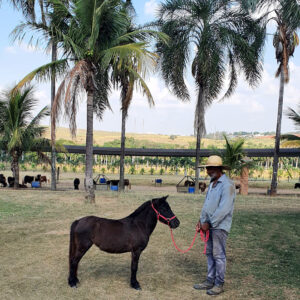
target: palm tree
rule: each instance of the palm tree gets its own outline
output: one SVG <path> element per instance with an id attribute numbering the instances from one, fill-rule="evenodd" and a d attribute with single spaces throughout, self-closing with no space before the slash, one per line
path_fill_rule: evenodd
<path id="1" fill-rule="evenodd" d="M 277 26 L 273 39 L 273 45 L 275 49 L 277 62 L 279 65 L 276 73 L 276 77 L 280 77 L 280 82 L 278 106 L 277 119 L 273 165 L 273 169 L 270 193 L 271 197 L 277 195 L 277 184 L 278 162 L 281 132 L 281 126 L 283 107 L 284 85 L 289 82 L 289 60 L 295 51 L 295 47 L 299 45 L 299 39 L 296 32 L 297 29 L 300 25 L 299 11 L 300 11 L 299 5 L 293 0 L 287 0 L 283 1 L 279 0 L 255 0 L 253 2 L 252 9 L 256 8 L 258 10 L 267 10 L 265 17 L 267 21 L 274 20 Z"/>
<path id="2" fill-rule="evenodd" d="M 222 158 L 225 165 L 226 165 L 230 168 L 229 172 L 229 176 L 236 175 L 240 176 L 240 194 L 244 195 L 248 195 L 248 186 L 249 168 L 253 166 L 252 160 L 245 156 L 244 147 L 245 139 L 238 139 L 234 141 L 229 141 L 225 134 L 224 137 L 226 143 L 225 147 L 225 151 L 219 154 Z"/>
<path id="3" fill-rule="evenodd" d="M 133 56 L 128 56 L 121 67 L 117 65 L 115 67 L 112 74 L 112 79 L 113 83 L 116 88 L 121 87 L 121 109 L 122 113 L 121 132 L 121 143 L 120 166 L 120 180 L 119 187 L 120 191 L 124 191 L 124 169 L 125 147 L 126 120 L 128 116 L 128 111 L 132 101 L 134 88 L 140 88 L 147 99 L 150 107 L 154 105 L 154 100 L 148 87 L 144 80 L 145 74 L 156 66 L 156 55 L 151 52 L 145 52 L 145 60 L 138 60 Z M 138 29 L 131 24 L 130 23 L 127 32 L 127 33 L 138 32 L 143 33 L 132 39 L 132 42 L 145 42 L 146 38 L 150 38 L 154 36 L 160 37 L 163 41 L 166 38 L 158 32 L 150 30 Z"/>
<path id="4" fill-rule="evenodd" d="M 230 168 L 229 173 L 230 178 L 233 174 L 238 175 L 241 171 L 243 164 L 243 159 L 245 155 L 243 148 L 245 141 L 244 139 L 238 139 L 233 141 L 229 141 L 226 135 L 224 135 L 225 143 L 226 141 L 225 147 L 225 151 L 219 154 L 223 158 L 223 163 Z"/>
<path id="5" fill-rule="evenodd" d="M 11 164 L 15 181 L 14 186 L 19 187 L 19 160 L 23 152 L 28 151 L 37 151 L 40 155 L 44 157 L 41 152 L 42 147 L 49 146 L 49 140 L 42 138 L 46 128 L 39 126 L 39 123 L 42 119 L 50 114 L 49 108 L 46 105 L 36 116 L 32 117 L 32 112 L 38 101 L 38 100 L 34 98 L 34 91 L 32 87 L 28 87 L 23 89 L 3 92 L 0 99 L 0 148 L 8 152 L 12 158 L 12 162 Z"/>
<path id="6" fill-rule="evenodd" d="M 34 0 L 15 0 L 11 0 L 7 2 L 10 2 L 13 6 L 13 7 L 17 9 L 22 11 L 22 13 L 25 17 L 25 18 L 33 20 L 35 19 L 35 5 L 36 1 Z M 43 1 L 39 1 L 40 5 L 41 5 L 43 5 Z M 0 0 L 0 6 L 2 2 L 2 1 L 3 0 Z M 42 11 L 42 7 L 40 6 L 40 7 Z"/>
<path id="7" fill-rule="evenodd" d="M 162 32 L 170 35 L 171 41 L 168 45 L 158 44 L 158 51 L 161 56 L 161 69 L 165 82 L 178 97 L 183 100 L 189 100 L 189 94 L 184 79 L 185 71 L 191 59 L 191 69 L 197 89 L 197 96 L 194 127 L 197 138 L 196 143 L 196 188 L 198 188 L 199 169 L 198 168 L 200 152 L 201 139 L 205 132 L 205 111 L 219 95 L 224 86 L 227 69 L 229 72 L 229 86 L 224 97 L 229 97 L 235 90 L 238 80 L 238 69 L 242 70 L 249 84 L 253 86 L 260 80 L 262 68 L 261 61 L 261 53 L 264 40 L 264 30 L 248 14 L 232 4 L 232 1 L 206 0 L 169 0 L 161 5 L 158 23 Z"/>
<path id="8" fill-rule="evenodd" d="M 66 66 L 70 63 L 75 64 L 72 68 L 64 77 L 55 97 L 53 105 L 53 120 L 61 108 L 61 101 L 65 102 L 65 112 L 70 121 L 70 130 L 74 136 L 76 132 L 76 119 L 77 105 L 81 91 L 85 91 L 87 98 L 87 116 L 85 184 L 87 194 L 87 201 L 95 202 L 94 188 L 92 175 L 93 157 L 93 113 L 96 112 L 97 116 L 101 119 L 104 109 L 109 106 L 108 95 L 110 88 L 109 73 L 117 64 L 120 68 L 128 61 L 128 57 L 134 57 L 135 61 L 145 60 L 149 53 L 146 49 L 147 42 L 132 42 L 133 37 L 144 34 L 138 31 L 128 33 L 127 30 L 130 19 L 126 10 L 127 2 L 121 0 L 103 1 L 92 0 L 76 1 L 67 8 L 61 0 L 54 0 L 56 19 L 65 26 L 55 26 L 56 36 L 64 51 L 65 57 L 61 59 L 41 67 L 28 74 L 18 85 L 22 85 L 34 78 L 44 78 L 51 75 L 51 71 L 55 66 L 56 74 L 65 72 Z"/>
<path id="9" fill-rule="evenodd" d="M 281 140 L 283 140 L 282 146 L 285 147 L 295 147 L 299 148 L 300 146 L 300 138 L 298 135 L 290 134 L 284 134 L 286 135 L 281 135 Z M 294 109 L 293 109 L 289 107 L 287 111 L 286 110 L 286 115 L 293 121 L 297 129 L 300 129 L 300 106 L 297 113 Z"/>
<path id="10" fill-rule="evenodd" d="M 51 1 L 45 2 L 39 0 L 40 7 L 41 19 L 38 23 L 36 20 L 34 10 L 33 11 L 33 16 L 30 18 L 26 18 L 27 20 L 19 25 L 13 30 L 12 35 L 15 41 L 17 38 L 20 42 L 24 39 L 28 31 L 33 31 L 33 35 L 30 38 L 30 42 L 37 38 L 36 45 L 38 45 L 39 39 L 37 33 L 42 33 L 45 41 L 48 42 L 47 48 L 51 47 L 51 62 L 57 61 L 57 42 L 55 34 L 55 26 L 57 26 L 57 16 L 55 12 L 55 6 L 50 5 Z M 56 123 L 51 121 L 51 190 L 56 190 L 56 151 L 55 147 L 56 141 Z M 52 112 L 52 108 L 55 96 L 56 86 L 56 79 L 55 68 L 53 68 L 51 74 L 50 78 L 51 82 L 51 114 Z M 66 6 L 69 1 L 65 0 L 64 2 Z M 50 118 L 53 120 L 53 117 Z"/>

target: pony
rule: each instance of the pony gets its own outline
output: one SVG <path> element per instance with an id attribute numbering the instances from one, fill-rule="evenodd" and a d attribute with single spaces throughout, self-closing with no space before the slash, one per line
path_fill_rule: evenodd
<path id="1" fill-rule="evenodd" d="M 69 262 L 69 271 L 68 284 L 72 287 L 77 287 L 78 280 L 77 275 L 78 265 L 81 259 L 90 248 L 94 244 L 103 251 L 116 254 L 120 253 L 131 252 L 131 271 L 130 286 L 137 290 L 141 289 L 140 285 L 136 278 L 139 259 L 142 252 L 147 246 L 151 235 L 159 221 L 174 229 L 178 227 L 180 222 L 174 214 L 166 200 L 168 196 L 160 198 L 156 198 L 145 202 L 127 217 L 120 219 L 109 219 L 92 216 L 87 216 L 73 222 L 71 226 L 70 233 Z"/>

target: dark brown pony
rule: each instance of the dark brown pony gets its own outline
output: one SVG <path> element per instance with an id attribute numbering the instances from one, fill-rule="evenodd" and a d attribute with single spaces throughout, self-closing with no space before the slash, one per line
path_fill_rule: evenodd
<path id="1" fill-rule="evenodd" d="M 71 226 L 70 237 L 69 264 L 69 275 L 68 282 L 71 287 L 75 287 L 79 281 L 77 277 L 77 271 L 80 260 L 93 244 L 97 246 L 102 250 L 109 253 L 120 253 L 131 252 L 132 256 L 131 269 L 131 277 L 130 284 L 132 288 L 141 289 L 139 283 L 136 278 L 140 254 L 147 246 L 151 234 L 155 228 L 158 220 L 172 228 L 178 227 L 180 223 L 172 211 L 166 200 L 168 196 L 160 198 L 153 199 L 144 203 L 131 214 L 125 218 L 117 220 L 101 218 L 94 216 L 87 216 L 73 222 Z"/>

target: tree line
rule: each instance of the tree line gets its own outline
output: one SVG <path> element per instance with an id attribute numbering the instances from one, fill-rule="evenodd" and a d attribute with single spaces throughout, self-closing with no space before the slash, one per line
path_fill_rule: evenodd
<path id="1" fill-rule="evenodd" d="M 152 24 L 138 25 L 134 23 L 135 10 L 130 0 L 74 0 L 22 1 L 14 0 L 10 3 L 23 11 L 25 20 L 12 32 L 15 40 L 23 40 L 26 35 L 31 34 L 30 39 L 43 39 L 51 50 L 51 62 L 34 70 L 23 78 L 1 101 L 4 113 L 1 114 L 0 127 L 2 149 L 6 149 L 14 159 L 13 168 L 15 177 L 18 177 L 18 163 L 23 152 L 38 147 L 34 140 L 41 137 L 42 131 L 38 125 L 41 115 L 34 124 L 37 130 L 32 130 L 28 105 L 23 105 L 27 97 L 32 99 L 31 88 L 25 87 L 33 80 L 51 80 L 51 107 L 47 114 L 51 114 L 52 177 L 51 188 L 55 190 L 56 146 L 55 129 L 63 106 L 65 114 L 69 120 L 71 133 L 76 135 L 76 122 L 77 106 L 81 93 L 85 94 L 87 114 L 85 169 L 85 186 L 87 193 L 87 199 L 91 202 L 95 201 L 93 182 L 93 123 L 94 115 L 101 120 L 104 110 L 110 108 L 109 95 L 112 88 L 119 88 L 122 116 L 121 133 L 120 190 L 124 188 L 124 164 L 126 121 L 135 89 L 140 89 L 146 97 L 150 106 L 154 105 L 154 100 L 150 90 L 145 81 L 146 75 L 158 68 L 167 86 L 182 101 L 190 101 L 190 94 L 184 79 L 189 69 L 196 85 L 196 100 L 194 127 L 196 142 L 195 175 L 197 189 L 198 185 L 201 140 L 205 133 L 205 115 L 207 108 L 220 98 L 228 98 L 234 93 L 241 72 L 251 87 L 257 86 L 261 80 L 263 68 L 263 51 L 266 38 L 267 25 L 272 19 L 276 24 L 276 31 L 272 34 L 278 67 L 276 75 L 280 80 L 276 134 L 271 189 L 271 195 L 276 195 L 284 86 L 289 80 L 289 60 L 299 43 L 296 31 L 300 24 L 300 7 L 297 0 L 256 0 L 252 1 L 208 0 L 172 0 L 162 1 L 156 20 Z M 55 84 L 58 77 L 63 78 L 57 90 Z M 7 122 L 12 115 L 21 116 L 11 122 Z M 225 75 L 229 74 L 228 85 Z M 26 106 L 26 114 L 21 113 Z M 16 109 L 11 108 L 13 102 Z M 221 95 L 223 88 L 225 93 Z"/>

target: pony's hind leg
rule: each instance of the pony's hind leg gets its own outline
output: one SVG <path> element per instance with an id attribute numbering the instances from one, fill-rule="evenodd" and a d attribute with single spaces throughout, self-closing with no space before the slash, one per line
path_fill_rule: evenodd
<path id="1" fill-rule="evenodd" d="M 73 247 L 72 248 L 70 252 L 69 263 L 69 275 L 68 282 L 71 287 L 77 287 L 77 283 L 79 282 L 77 275 L 78 265 L 81 259 L 84 255 L 89 249 L 92 246 L 93 242 L 87 239 L 79 240 L 81 239 L 75 238 Z"/>

